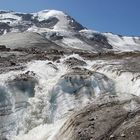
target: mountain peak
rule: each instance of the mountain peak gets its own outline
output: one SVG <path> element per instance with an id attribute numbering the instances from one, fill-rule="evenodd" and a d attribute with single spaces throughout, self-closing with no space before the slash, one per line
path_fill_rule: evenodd
<path id="1" fill-rule="evenodd" d="M 70 30 L 74 30 L 78 31 L 84 29 L 86 29 L 74 19 L 70 16 L 64 12 L 59 10 L 55 10 L 54 9 L 50 10 L 43 10 L 36 13 L 33 13 L 33 14 L 36 19 L 37 17 L 40 22 L 46 20 L 51 19 L 55 19 L 55 22 L 57 19 L 57 24 L 54 24 L 56 25 L 52 28 L 55 30 L 65 30 L 69 31 Z"/>
<path id="2" fill-rule="evenodd" d="M 66 18 L 68 17 L 64 12 L 55 10 L 45 10 L 41 11 L 37 13 L 35 13 L 33 14 L 34 18 L 37 18 L 40 22 L 43 21 L 47 20 L 54 19 L 56 23 L 53 28 L 55 30 L 61 30 L 59 29 L 63 30 L 67 30 L 69 26 L 69 20 Z"/>
<path id="3" fill-rule="evenodd" d="M 73 18 L 61 11 L 55 10 L 45 10 L 35 13 L 22 13 L 10 11 L 0 11 L 0 24 L 2 25 L 0 28 L 0 34 L 3 34 L 7 32 L 21 32 L 29 30 L 31 30 L 37 27 L 39 29 L 44 29 L 58 30 L 74 31 L 78 31 L 82 29 L 84 29 L 84 27 L 73 19 Z"/>
<path id="4" fill-rule="evenodd" d="M 46 13 L 50 12 L 55 14 L 59 14 L 66 15 L 63 11 L 52 9 L 44 9 L 46 10 L 42 10 L 36 13 Z"/>

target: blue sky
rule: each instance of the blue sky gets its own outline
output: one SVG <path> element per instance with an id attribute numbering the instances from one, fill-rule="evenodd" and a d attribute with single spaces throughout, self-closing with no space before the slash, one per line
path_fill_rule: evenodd
<path id="1" fill-rule="evenodd" d="M 128 35 L 135 35 L 140 36 L 140 0 L 0 0 L 0 9 L 7 10 L 12 10 L 22 12 L 35 12 L 46 9 L 54 9 L 61 10 L 69 14 L 70 15 L 83 25 L 87 27 L 88 28 L 103 32 L 111 32 L 119 34 Z"/>

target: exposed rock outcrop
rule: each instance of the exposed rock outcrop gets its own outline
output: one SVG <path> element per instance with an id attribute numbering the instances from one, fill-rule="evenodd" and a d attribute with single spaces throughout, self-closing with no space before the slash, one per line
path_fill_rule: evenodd
<path id="1" fill-rule="evenodd" d="M 121 102 L 116 100 L 117 101 L 111 101 L 112 99 L 108 103 L 92 104 L 91 104 L 85 108 L 80 111 L 73 114 L 70 118 L 63 126 L 55 137 L 54 140 L 60 140 L 58 139 L 69 140 L 139 140 L 140 136 L 140 119 L 139 115 L 140 111 L 139 106 L 140 101 L 136 96 L 136 98 L 129 100 L 123 101 Z M 133 109 L 133 105 L 137 105 L 137 107 Z M 115 97 L 109 97 L 115 99 Z"/>

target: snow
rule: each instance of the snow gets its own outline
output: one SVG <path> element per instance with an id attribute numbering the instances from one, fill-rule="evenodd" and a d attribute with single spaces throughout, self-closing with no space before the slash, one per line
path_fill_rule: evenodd
<path id="1" fill-rule="evenodd" d="M 109 42 L 113 47 L 114 51 L 121 51 L 125 52 L 128 51 L 126 52 L 131 51 L 140 51 L 140 38 L 138 37 L 133 37 L 121 36 L 123 37 L 116 35 L 115 35 L 111 33 L 103 33 L 103 36 L 104 34 L 107 38 Z"/>
<path id="2" fill-rule="evenodd" d="M 20 17 L 16 15 L 13 15 L 16 13 L 12 12 L 10 13 L 6 13 L 0 14 L 0 21 L 5 23 L 10 22 L 12 24 L 14 24 L 18 22 L 19 21 L 21 21 L 21 17 Z"/>
<path id="3" fill-rule="evenodd" d="M 49 38 L 50 35 L 55 34 L 53 33 L 59 34 L 66 37 L 70 37 L 74 35 L 75 35 L 75 33 L 68 30 L 59 30 L 61 29 L 56 30 L 47 28 L 39 28 L 35 26 L 33 26 L 27 29 L 29 30 L 26 31 L 31 32 L 36 32 L 43 35 L 45 34 L 47 39 L 48 38 Z"/>
<path id="4" fill-rule="evenodd" d="M 71 30 L 72 28 L 69 23 L 68 15 L 61 11 L 55 10 L 44 10 L 36 13 L 31 13 L 33 19 L 37 19 L 40 21 L 47 20 L 50 18 L 54 17 L 58 19 L 58 21 L 52 28 L 52 29 L 47 28 L 43 28 L 37 27 L 34 25 L 33 25 L 26 30 L 29 32 L 34 32 L 45 35 L 46 33 L 46 38 L 50 39 L 49 38 L 49 34 L 56 33 L 60 34 L 64 37 L 62 41 L 63 42 L 57 41 L 58 45 L 62 45 L 64 47 L 70 47 L 78 49 L 87 50 L 93 51 L 91 50 L 93 50 L 92 46 L 88 45 L 87 43 L 82 40 L 81 40 L 74 36 L 77 33 Z M 113 46 L 113 50 L 116 51 L 124 52 L 133 51 L 140 51 L 140 38 L 138 37 L 133 37 L 121 36 L 110 33 L 100 33 L 105 36 L 106 36 L 109 43 L 109 44 Z M 21 17 L 15 14 L 17 13 L 14 12 L 7 12 L 0 14 L 0 21 L 6 23 L 10 23 L 10 26 L 14 26 L 10 30 L 10 32 L 20 32 L 20 30 L 15 28 L 14 27 L 16 25 L 18 25 L 23 22 Z M 94 38 L 94 34 L 101 34 L 97 31 L 93 30 L 84 29 L 78 32 L 85 37 L 89 39 Z M 5 29 L 4 34 L 6 34 L 7 33 Z"/>
<path id="5" fill-rule="evenodd" d="M 98 31 L 92 30 L 84 29 L 78 32 L 84 36 L 89 39 L 93 38 L 95 33 L 100 33 Z"/>
<path id="6" fill-rule="evenodd" d="M 40 21 L 46 20 L 50 18 L 55 17 L 59 20 L 57 24 L 54 26 L 52 30 L 59 30 L 57 31 L 64 30 L 70 30 L 69 27 L 69 19 L 68 21 L 67 16 L 64 12 L 56 10 L 43 10 L 45 11 L 41 11 L 36 13 L 30 13 L 34 16 L 31 18 L 36 18 Z M 17 15 L 14 15 L 17 13 L 13 12 L 8 12 L 0 14 L 0 21 L 6 23 L 10 23 L 11 26 L 20 23 L 18 22 L 22 22 L 22 17 L 21 17 Z M 19 12 L 18 14 L 20 14 Z"/>
<path id="7" fill-rule="evenodd" d="M 59 20 L 57 24 L 53 27 L 53 30 L 70 30 L 68 28 L 69 22 L 67 18 L 67 15 L 62 12 L 63 11 L 51 10 L 43 10 L 45 11 L 41 11 L 32 15 L 34 15 L 34 17 L 38 17 L 39 22 L 40 21 L 49 19 L 51 17 L 55 17 Z"/>
<path id="8" fill-rule="evenodd" d="M 93 48 L 91 48 L 93 47 L 87 44 L 83 41 L 75 37 L 70 37 L 72 38 L 68 37 L 70 38 L 66 37 L 65 38 L 64 37 L 62 41 L 64 44 L 65 45 L 61 44 L 65 47 L 68 47 L 69 49 L 69 47 L 77 49 L 88 50 L 92 51 Z"/>

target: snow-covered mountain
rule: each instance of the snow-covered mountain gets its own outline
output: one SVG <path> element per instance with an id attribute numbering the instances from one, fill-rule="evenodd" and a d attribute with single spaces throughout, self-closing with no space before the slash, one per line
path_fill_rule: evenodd
<path id="1" fill-rule="evenodd" d="M 102 52 L 103 50 L 108 51 L 139 51 L 140 49 L 140 38 L 138 37 L 131 37 L 116 35 L 109 33 L 101 33 L 87 29 L 77 22 L 72 18 L 68 15 L 61 11 L 53 10 L 45 10 L 37 13 L 32 13 L 28 14 L 24 13 L 19 13 L 7 11 L 1 11 L 0 14 L 0 33 L 1 35 L 13 32 L 22 32 L 20 33 L 27 32 L 33 32 L 38 33 L 51 41 L 56 43 L 56 44 L 64 47 L 67 48 L 72 47 L 70 48 L 80 49 L 99 52 L 100 51 Z M 1 44 L 5 41 L 3 37 L 0 40 Z"/>
<path id="2" fill-rule="evenodd" d="M 53 10 L 45 10 L 37 13 L 21 13 L 10 11 L 0 11 L 0 140 L 89 140 L 93 139 L 100 140 L 107 140 L 111 139 L 122 140 L 139 140 L 140 136 L 139 129 L 140 115 L 139 117 L 140 107 L 140 37 L 132 37 L 117 35 L 110 33 L 102 33 L 88 29 L 80 24 L 70 16 L 61 11 Z"/>
<path id="3" fill-rule="evenodd" d="M 78 23 L 72 18 L 61 11 L 51 10 L 46 10 L 36 13 L 32 13 L 28 14 L 24 13 L 19 13 L 7 11 L 1 11 L 0 14 L 1 30 L 1 34 L 8 32 L 15 32 L 19 31 L 21 32 L 29 30 L 35 30 L 43 29 L 47 31 L 47 29 L 57 30 L 78 31 L 82 29 L 84 29 L 84 27 Z"/>

